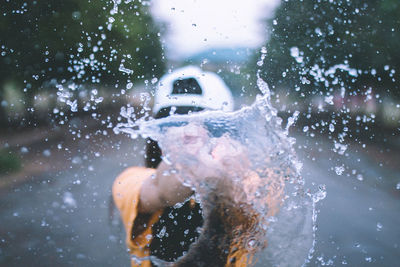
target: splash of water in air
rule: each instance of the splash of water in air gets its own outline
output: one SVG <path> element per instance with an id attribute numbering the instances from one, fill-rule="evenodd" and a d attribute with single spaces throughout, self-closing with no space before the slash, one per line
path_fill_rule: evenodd
<path id="1" fill-rule="evenodd" d="M 125 132 L 135 138 L 139 135 L 145 138 L 150 137 L 158 142 L 163 152 L 164 159 L 179 176 L 184 184 L 193 188 L 202 207 L 206 223 L 208 217 L 214 216 L 220 206 L 230 211 L 224 218 L 229 225 L 231 233 L 229 237 L 230 242 L 250 255 L 248 263 L 250 265 L 254 255 L 263 264 L 286 266 L 299 266 L 312 257 L 315 240 L 315 224 L 316 218 L 315 203 L 323 198 L 322 194 L 313 195 L 303 189 L 304 181 L 300 175 L 302 165 L 297 159 L 293 148 L 294 140 L 288 136 L 288 129 L 297 120 L 298 112 L 293 115 L 284 130 L 281 125 L 282 121 L 277 115 L 277 110 L 270 104 L 270 92 L 267 84 L 259 76 L 257 83 L 263 95 L 258 97 L 253 105 L 230 113 L 219 111 L 207 111 L 185 115 L 173 115 L 166 118 L 154 120 L 135 120 L 133 110 L 123 109 L 121 114 L 128 122 L 120 122 L 114 129 L 114 133 Z M 216 158 L 221 157 L 227 169 L 224 173 L 225 177 L 212 176 L 200 181 L 192 171 L 199 163 L 201 155 L 209 157 L 211 165 Z M 185 137 L 187 133 L 204 139 L 199 153 L 195 154 L 186 148 Z M 166 265 L 157 261 L 160 266 Z M 229 151 L 225 155 L 222 151 Z M 201 235 L 198 242 L 202 242 Z M 186 257 L 190 254 L 190 249 Z"/>

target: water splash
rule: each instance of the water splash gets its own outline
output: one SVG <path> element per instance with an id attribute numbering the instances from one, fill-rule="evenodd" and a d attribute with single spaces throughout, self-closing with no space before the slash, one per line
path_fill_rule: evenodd
<path id="1" fill-rule="evenodd" d="M 284 130 L 281 126 L 283 120 L 277 116 L 277 110 L 270 104 L 270 92 L 267 84 L 259 77 L 257 83 L 263 95 L 258 97 L 252 106 L 243 108 L 236 112 L 208 111 L 186 115 L 174 115 L 158 120 L 144 119 L 135 120 L 134 108 L 122 109 L 120 115 L 128 120 L 120 123 L 113 129 L 115 133 L 125 132 L 134 138 L 140 135 L 145 138 L 150 137 L 158 142 L 163 152 L 164 159 L 179 176 L 184 184 L 193 187 L 202 206 L 206 222 L 208 217 L 217 216 L 214 211 L 222 207 L 231 211 L 224 218 L 231 230 L 230 243 L 251 256 L 256 256 L 264 264 L 287 266 L 301 265 L 312 256 L 315 243 L 316 217 L 315 205 L 323 196 L 323 188 L 315 196 L 304 189 L 304 181 L 300 175 L 302 164 L 298 161 L 293 148 L 294 140 L 288 136 L 289 127 L 295 122 L 299 112 L 294 113 Z M 209 168 L 199 169 L 199 166 L 213 166 L 217 159 L 224 164 L 221 173 L 207 173 Z M 199 173 L 208 178 L 198 179 Z"/>

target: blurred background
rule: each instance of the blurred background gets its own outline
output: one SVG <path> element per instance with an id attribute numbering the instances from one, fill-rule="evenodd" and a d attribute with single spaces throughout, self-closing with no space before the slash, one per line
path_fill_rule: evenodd
<path id="1" fill-rule="evenodd" d="M 285 126 L 288 118 L 298 111 L 297 121 L 289 134 L 297 139 L 295 147 L 304 166 L 303 176 L 310 191 L 324 190 L 327 198 L 317 203 L 318 213 L 315 250 L 308 266 L 365 266 L 397 266 L 400 259 L 400 165 L 400 82 L 400 54 L 398 50 L 400 39 L 400 2 L 396 0 L 363 1 L 359 0 L 251 0 L 247 1 L 119 0 L 72 0 L 66 1 L 44 0 L 2 0 L 0 19 L 0 266 L 129 266 L 129 261 L 124 244 L 124 233 L 110 205 L 110 192 L 113 179 L 127 166 L 142 164 L 144 142 L 140 139 L 132 140 L 127 136 L 114 134 L 113 127 L 124 118 L 121 107 L 133 107 L 137 118 L 151 115 L 152 94 L 162 75 L 178 67 L 191 64 L 219 74 L 231 89 L 236 101 L 236 109 L 251 104 L 260 92 L 257 86 L 258 75 L 270 85 L 273 105 L 277 108 Z"/>

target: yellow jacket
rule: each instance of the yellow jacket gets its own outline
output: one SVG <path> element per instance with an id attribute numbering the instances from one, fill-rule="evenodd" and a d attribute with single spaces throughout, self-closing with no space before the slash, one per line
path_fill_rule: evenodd
<path id="1" fill-rule="evenodd" d="M 141 188 L 144 181 L 152 175 L 155 174 L 155 169 L 140 167 L 131 167 L 121 173 L 114 182 L 112 190 L 113 198 L 116 205 L 119 210 L 126 232 L 126 243 L 131 255 L 131 266 L 137 266 L 150 267 L 151 265 L 150 261 L 144 257 L 150 256 L 150 245 L 152 238 L 152 227 L 159 219 L 163 211 L 162 209 L 151 215 L 146 228 L 140 231 L 140 234 L 133 236 L 132 229 L 134 229 L 136 225 L 133 225 L 138 214 L 138 206 Z M 234 264 L 226 264 L 225 266 L 239 267 L 246 266 L 247 258 L 247 254 L 243 251 L 236 250 L 228 256 L 228 263 L 234 257 L 237 259 Z"/>

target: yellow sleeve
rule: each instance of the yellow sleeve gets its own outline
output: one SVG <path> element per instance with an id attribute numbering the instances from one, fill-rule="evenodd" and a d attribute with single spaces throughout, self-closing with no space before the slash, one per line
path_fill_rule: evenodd
<path id="1" fill-rule="evenodd" d="M 153 169 L 142 167 L 131 167 L 122 172 L 117 178 L 113 184 L 112 193 L 114 202 L 119 210 L 126 232 L 126 243 L 130 251 L 130 253 L 139 259 L 143 257 L 149 256 L 149 246 L 151 239 L 151 227 L 158 219 L 161 211 L 155 213 L 151 215 L 147 228 L 142 231 L 139 235 L 132 238 L 132 230 L 134 222 L 138 214 L 138 206 L 142 184 L 146 179 L 155 173 L 155 169 Z M 136 263 L 132 259 L 132 266 L 151 266 L 147 260 L 140 263 Z"/>

